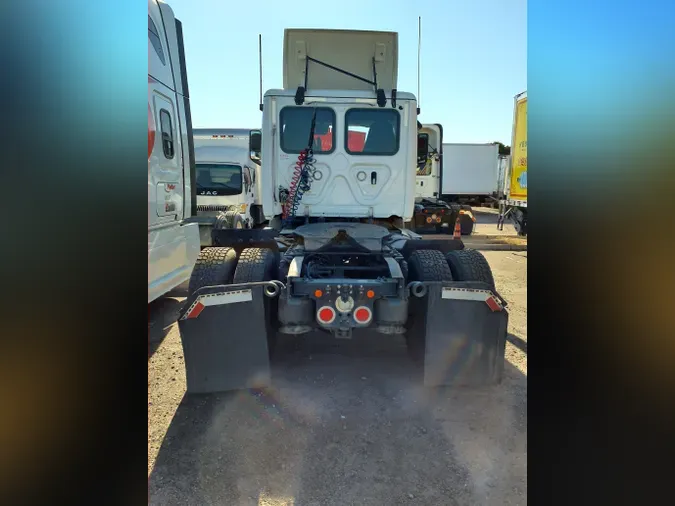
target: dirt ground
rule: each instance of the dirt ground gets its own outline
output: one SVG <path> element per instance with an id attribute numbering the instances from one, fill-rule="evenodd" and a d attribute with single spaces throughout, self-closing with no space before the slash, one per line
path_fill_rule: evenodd
<path id="1" fill-rule="evenodd" d="M 503 230 L 498 230 L 497 225 L 499 213 L 498 209 L 483 207 L 476 207 L 472 209 L 476 218 L 476 222 L 474 228 L 474 234 L 482 235 L 501 236 L 518 236 L 512 221 L 508 217 L 504 223 Z"/>
<path id="2" fill-rule="evenodd" d="M 148 449 L 149 503 L 160 505 L 268 505 L 281 506 L 340 505 L 525 505 L 527 496 L 527 324 L 526 252 L 484 251 L 494 273 L 499 292 L 509 303 L 509 327 L 504 380 L 500 386 L 479 389 L 425 388 L 421 382 L 421 372 L 408 358 L 403 339 L 374 333 L 339 342 L 317 335 L 280 341 L 273 365 L 273 388 L 263 395 L 245 392 L 185 397 L 185 378 L 182 350 L 175 320 L 184 292 L 179 290 L 149 307 L 151 354 L 148 361 Z"/>

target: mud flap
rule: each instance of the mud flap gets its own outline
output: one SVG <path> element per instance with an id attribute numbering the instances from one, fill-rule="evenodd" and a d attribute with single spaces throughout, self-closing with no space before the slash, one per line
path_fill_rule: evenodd
<path id="1" fill-rule="evenodd" d="M 426 318 L 424 318 L 424 383 L 428 386 L 450 385 L 455 386 L 476 386 L 500 383 L 503 375 L 508 318 L 505 301 L 486 284 L 478 282 L 450 282 L 448 283 L 426 283 L 428 290 L 426 297 Z"/>
<path id="2" fill-rule="evenodd" d="M 249 283 L 233 285 L 222 285 L 205 287 L 197 291 L 188 298 L 179 316 L 178 324 L 184 353 L 188 393 L 206 393 L 268 386 L 270 382 L 270 371 L 267 334 L 269 330 L 266 315 L 266 307 L 270 302 L 263 292 L 265 283 Z"/>

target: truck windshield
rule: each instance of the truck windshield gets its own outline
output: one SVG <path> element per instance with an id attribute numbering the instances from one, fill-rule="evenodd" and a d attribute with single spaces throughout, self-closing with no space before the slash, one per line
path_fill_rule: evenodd
<path id="1" fill-rule="evenodd" d="M 196 180 L 197 194 L 218 195 L 222 196 L 233 195 L 239 195 L 242 191 L 242 169 L 240 165 L 231 164 L 203 163 L 196 163 L 196 169 L 197 175 Z"/>

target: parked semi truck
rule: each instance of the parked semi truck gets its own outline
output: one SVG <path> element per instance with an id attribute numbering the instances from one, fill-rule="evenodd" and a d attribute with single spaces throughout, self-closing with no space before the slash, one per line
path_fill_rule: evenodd
<path id="1" fill-rule="evenodd" d="M 188 85 L 183 46 L 182 25 L 174 16 L 172 9 L 162 1 L 148 0 L 148 34 L 149 38 L 148 103 L 148 302 L 153 301 L 189 279 L 199 252 L 199 232 L 197 224 L 187 222 L 196 211 L 194 157 Z"/>
<path id="2" fill-rule="evenodd" d="M 462 235 L 468 235 L 472 233 L 476 221 L 471 205 L 484 205 L 486 201 L 496 201 L 498 186 L 498 145 L 493 143 L 489 144 L 471 144 L 443 143 L 441 124 L 423 124 L 419 130 L 418 137 L 418 161 L 416 179 L 416 204 L 413 222 L 416 229 L 434 227 L 439 232 L 445 231 L 452 232 L 455 218 L 459 216 Z M 434 217 L 429 221 L 430 216 Z"/>
<path id="3" fill-rule="evenodd" d="M 440 191 L 444 170 L 443 143 L 443 127 L 439 124 L 418 124 L 418 133 L 417 162 L 415 182 L 415 203 L 412 220 L 405 225 L 415 232 L 434 231 L 441 233 L 453 234 L 456 221 L 459 217 L 460 225 L 467 220 L 466 213 L 471 211 L 469 207 L 456 204 L 450 204 L 443 199 Z M 464 225 L 463 235 L 470 234 L 473 227 L 473 222 L 470 215 L 469 220 L 470 226 Z"/>
<path id="4" fill-rule="evenodd" d="M 497 227 L 502 228 L 505 218 L 511 218 L 518 234 L 522 236 L 527 236 L 527 220 L 528 216 L 527 199 L 527 90 L 514 97 L 514 113 L 511 148 L 510 162 L 507 166 L 507 172 L 504 178 L 502 197 L 500 201 L 500 216 Z"/>
<path id="5" fill-rule="evenodd" d="M 505 301 L 498 295 L 489 265 L 479 252 L 465 249 L 461 240 L 425 240 L 403 226 L 414 216 L 418 102 L 412 93 L 397 90 L 398 36 L 393 32 L 289 29 L 284 33 L 283 89 L 269 89 L 262 100 L 262 211 L 270 226 L 260 229 L 213 229 L 213 247 L 202 249 L 190 280 L 190 290 L 178 321 L 184 352 L 188 393 L 263 387 L 271 382 L 269 362 L 277 334 L 296 335 L 322 331 L 343 339 L 358 338 L 366 328 L 381 333 L 386 340 L 404 335 L 412 356 L 423 362 L 425 385 L 472 385 L 497 383 L 502 377 L 508 315 Z M 363 133 L 363 144 L 350 137 L 350 131 Z"/>
<path id="6" fill-rule="evenodd" d="M 264 221 L 260 199 L 260 157 L 259 142 L 254 139 L 260 137 L 260 131 L 251 129 L 194 129 L 194 144 L 196 163 L 197 216 L 192 220 L 199 224 L 201 248 L 212 246 L 211 232 L 214 227 L 242 229 L 248 229 L 261 225 Z M 251 144 L 257 144 L 259 149 L 251 151 Z"/>

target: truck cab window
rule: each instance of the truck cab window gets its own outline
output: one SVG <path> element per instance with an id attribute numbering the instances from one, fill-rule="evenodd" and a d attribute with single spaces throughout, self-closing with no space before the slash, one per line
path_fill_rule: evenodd
<path id="1" fill-rule="evenodd" d="M 161 109 L 160 112 L 161 135 L 163 151 L 166 158 L 171 160 L 174 156 L 174 138 L 171 119 L 169 112 L 165 109 Z"/>
<path id="2" fill-rule="evenodd" d="M 205 195 L 216 195 L 221 196 L 238 195 L 242 193 L 243 180 L 242 169 L 241 165 L 229 164 L 203 163 L 196 163 L 196 169 L 197 175 L 196 179 L 197 193 Z"/>
<path id="3" fill-rule="evenodd" d="M 148 16 L 148 33 L 149 39 L 156 53 L 162 64 L 166 65 L 165 57 L 163 52 L 159 35 L 158 31 L 155 24 L 152 20 L 150 16 Z"/>
<path id="4" fill-rule="evenodd" d="M 329 153 L 334 150 L 335 138 L 335 113 L 331 108 L 323 107 L 284 107 L 280 112 L 281 138 L 281 148 L 285 153 L 297 154 L 308 147 L 309 139 L 314 111 L 316 111 L 313 146 L 314 153 Z"/>
<path id="5" fill-rule="evenodd" d="M 397 110 L 389 109 L 349 109 L 345 116 L 346 125 L 345 148 L 348 153 L 359 155 L 372 155 L 389 156 L 394 155 L 399 151 L 400 135 L 400 116 Z M 365 135 L 365 142 L 359 146 L 355 141 L 356 136 Z"/>

